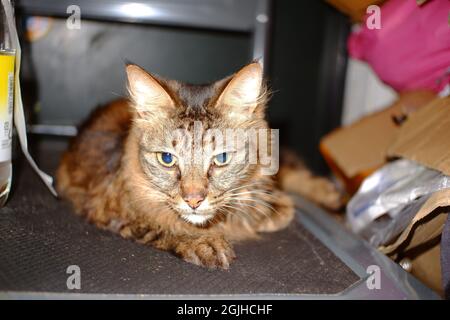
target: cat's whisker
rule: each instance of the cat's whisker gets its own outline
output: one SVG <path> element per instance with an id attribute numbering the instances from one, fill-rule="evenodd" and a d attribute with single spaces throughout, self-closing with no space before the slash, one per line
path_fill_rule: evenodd
<path id="1" fill-rule="evenodd" d="M 241 213 L 237 211 L 232 212 L 231 210 L 225 207 L 219 207 L 217 210 L 218 213 L 225 219 L 233 220 L 238 219 L 246 219 L 247 217 Z M 237 216 L 233 213 L 237 213 L 238 214 Z"/>
<path id="2" fill-rule="evenodd" d="M 261 209 L 251 205 L 247 203 L 238 202 L 239 205 L 245 207 L 251 208 L 254 209 L 259 212 L 264 216 L 268 218 L 270 217 L 269 214 L 266 213 L 261 210 Z M 249 217 L 251 218 L 252 216 L 247 212 L 243 211 L 238 208 L 234 206 L 228 205 L 230 207 L 240 211 L 244 213 Z M 225 206 L 227 206 L 226 204 Z"/>
<path id="3" fill-rule="evenodd" d="M 219 207 L 217 210 L 217 211 L 222 217 L 227 218 L 225 217 L 230 217 L 230 220 L 233 216 L 233 215 L 231 211 L 226 208 L 222 207 Z"/>
<path id="4" fill-rule="evenodd" d="M 256 186 L 261 186 L 267 183 L 265 182 L 256 182 L 250 184 L 244 185 L 236 188 L 230 189 L 226 191 L 212 201 L 211 200 L 211 204 L 216 204 L 219 202 L 223 201 L 227 197 L 242 194 L 239 192 L 232 192 L 239 190 Z M 249 189 L 251 190 L 240 191 L 243 192 L 249 192 L 259 193 L 263 194 L 263 193 L 269 197 L 272 197 L 273 199 L 277 199 L 276 197 L 265 191 L 261 189 L 252 189 L 254 190 Z"/>
<path id="5" fill-rule="evenodd" d="M 223 207 L 229 208 L 235 210 L 235 212 L 239 214 L 245 218 L 251 218 L 251 215 L 246 212 L 242 210 L 238 207 L 230 205 L 226 204 L 228 205 L 223 205 Z"/>
<path id="6" fill-rule="evenodd" d="M 266 212 L 265 212 L 260 208 L 255 205 L 253 205 L 248 203 L 242 202 L 238 202 L 244 207 L 246 207 L 254 209 L 259 212 L 264 216 L 267 218 L 270 218 L 270 214 L 269 214 Z"/>
<path id="7" fill-rule="evenodd" d="M 247 188 L 254 186 L 268 184 L 267 182 L 265 182 L 259 181 L 244 185 L 234 188 L 228 190 L 223 193 L 223 194 L 227 194 L 240 189 Z"/>
<path id="8" fill-rule="evenodd" d="M 230 198 L 238 198 L 242 197 L 245 198 L 249 198 L 256 199 L 264 201 L 269 202 L 272 200 L 275 202 L 279 199 L 273 195 L 262 192 L 243 192 L 241 193 L 237 193 L 230 195 Z"/>
<path id="9" fill-rule="evenodd" d="M 268 203 L 259 199 L 249 198 L 245 198 L 239 197 L 235 199 L 239 201 L 249 201 L 257 203 L 266 207 L 274 211 L 275 212 L 276 210 Z"/>
<path id="10" fill-rule="evenodd" d="M 270 199 L 275 200 L 279 199 L 277 197 L 267 192 L 262 191 L 258 190 L 254 190 L 250 191 L 237 193 L 232 194 L 232 196 L 251 195 L 249 196 L 253 195 L 258 196 L 267 197 Z"/>
<path id="11" fill-rule="evenodd" d="M 263 206 L 269 209 L 275 213 L 278 214 L 277 210 L 271 205 L 267 202 L 259 198 L 238 197 L 232 197 L 231 200 L 238 201 L 246 201 L 255 203 Z"/>
<path id="12" fill-rule="evenodd" d="M 270 193 L 262 190 L 252 190 L 250 191 L 238 192 L 227 195 L 226 196 L 219 199 L 219 198 L 213 203 L 216 203 L 220 201 L 227 201 L 227 199 L 232 199 L 238 197 L 240 197 L 244 195 L 248 197 L 254 196 L 254 199 L 257 199 L 262 201 L 269 202 L 270 200 L 274 200 L 277 201 L 278 199 L 277 197 Z M 269 199 L 264 199 L 266 197 Z"/>

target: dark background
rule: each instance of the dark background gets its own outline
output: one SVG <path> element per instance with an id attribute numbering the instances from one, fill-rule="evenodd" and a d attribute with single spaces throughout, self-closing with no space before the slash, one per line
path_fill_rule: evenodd
<path id="1" fill-rule="evenodd" d="M 274 128 L 280 128 L 280 138 L 283 144 L 287 145 L 296 150 L 303 158 L 309 167 L 320 173 L 326 173 L 326 166 L 318 150 L 318 144 L 322 136 L 340 124 L 347 57 L 345 40 L 350 28 L 350 24 L 347 18 L 323 1 L 294 1 L 282 0 L 274 2 L 273 10 L 274 20 L 272 42 L 272 56 L 270 60 L 270 76 L 273 89 L 275 93 L 269 108 L 269 118 Z"/>

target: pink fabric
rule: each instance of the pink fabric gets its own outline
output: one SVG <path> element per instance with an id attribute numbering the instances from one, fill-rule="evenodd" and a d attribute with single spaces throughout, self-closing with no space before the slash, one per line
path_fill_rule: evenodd
<path id="1" fill-rule="evenodd" d="M 359 31 L 352 34 L 348 40 L 348 49 L 351 56 L 369 63 L 382 81 L 399 91 L 418 89 L 428 89 L 438 92 L 443 89 L 450 79 L 450 27 L 449 22 L 450 0 L 430 0 L 422 6 L 418 6 L 415 0 L 389 0 L 381 8 L 381 29 L 369 30 L 364 22 Z"/>

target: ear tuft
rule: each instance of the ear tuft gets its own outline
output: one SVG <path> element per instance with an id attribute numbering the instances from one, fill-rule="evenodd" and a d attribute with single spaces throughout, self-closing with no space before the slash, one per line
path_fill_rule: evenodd
<path id="1" fill-rule="evenodd" d="M 128 90 L 134 105 L 139 115 L 146 113 L 157 113 L 161 108 L 165 108 L 173 106 L 173 101 L 167 92 L 155 78 L 139 66 L 133 64 L 129 64 L 126 66 L 126 70 L 128 81 Z"/>
<path id="2" fill-rule="evenodd" d="M 257 62 L 254 62 L 244 67 L 234 75 L 219 97 L 218 104 L 224 105 L 224 108 L 228 108 L 228 113 L 241 113 L 243 116 L 252 114 L 256 107 L 264 100 L 265 94 L 263 87 L 263 70 L 261 64 Z"/>

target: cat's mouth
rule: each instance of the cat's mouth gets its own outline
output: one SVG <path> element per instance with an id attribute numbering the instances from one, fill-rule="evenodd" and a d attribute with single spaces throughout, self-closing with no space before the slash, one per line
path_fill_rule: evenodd
<path id="1" fill-rule="evenodd" d="M 199 214 L 194 212 L 192 213 L 182 214 L 181 217 L 186 221 L 195 225 L 203 225 L 209 221 L 215 215 L 209 214 Z"/>
<path id="2" fill-rule="evenodd" d="M 192 224 L 197 225 L 204 225 L 215 216 L 214 211 L 209 204 L 209 201 L 206 199 L 198 208 L 194 209 L 188 206 L 184 201 L 180 201 L 177 206 L 177 210 L 183 220 Z"/>

